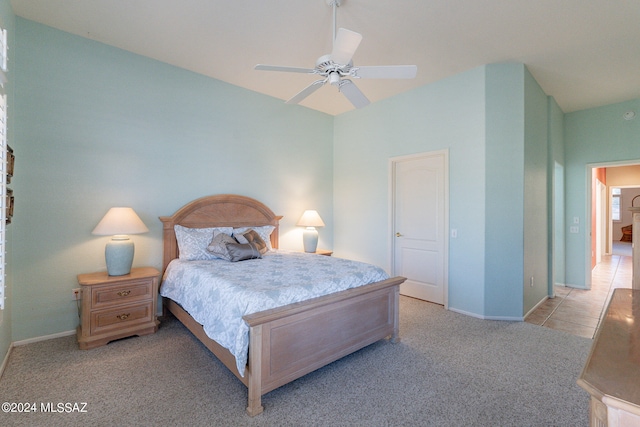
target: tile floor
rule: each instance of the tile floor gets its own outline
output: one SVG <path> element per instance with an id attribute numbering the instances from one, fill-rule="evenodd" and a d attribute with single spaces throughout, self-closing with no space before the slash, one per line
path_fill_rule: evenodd
<path id="1" fill-rule="evenodd" d="M 592 285 L 591 290 L 583 290 L 560 286 L 555 286 L 556 297 L 547 300 L 524 320 L 527 322 L 589 338 L 593 338 L 602 313 L 606 307 L 612 291 L 617 288 L 630 288 L 632 280 L 632 259 L 629 255 L 614 255 L 603 256 L 602 262 L 595 267 L 592 272 Z"/>

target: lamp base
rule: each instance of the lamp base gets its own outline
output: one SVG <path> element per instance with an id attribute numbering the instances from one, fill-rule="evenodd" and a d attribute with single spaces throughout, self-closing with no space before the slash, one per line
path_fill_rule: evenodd
<path id="1" fill-rule="evenodd" d="M 105 251 L 105 255 L 107 270 L 109 276 L 119 276 L 129 274 L 132 266 L 134 254 L 134 243 L 125 235 L 116 235 L 106 244 Z"/>
<path id="2" fill-rule="evenodd" d="M 303 233 L 303 239 L 304 251 L 308 253 L 315 253 L 317 248 L 318 238 L 318 233 L 315 227 L 307 227 Z"/>

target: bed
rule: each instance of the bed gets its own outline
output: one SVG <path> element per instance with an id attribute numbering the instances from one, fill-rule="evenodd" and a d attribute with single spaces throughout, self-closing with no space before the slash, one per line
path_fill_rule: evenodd
<path id="1" fill-rule="evenodd" d="M 382 339 L 389 338 L 391 342 L 399 342 L 399 286 L 406 280 L 402 277 L 394 277 L 361 286 L 242 316 L 249 330 L 247 363 L 243 372 L 237 367 L 236 358 L 229 350 L 208 336 L 202 324 L 198 322 L 179 304 L 169 298 L 163 298 L 163 310 L 170 312 L 194 334 L 248 389 L 247 413 L 252 417 L 263 412 L 262 395 L 362 348 Z M 163 276 L 172 260 L 179 258 L 179 249 L 176 237 L 176 225 L 193 229 L 216 227 L 260 227 L 271 226 L 275 229 L 270 236 L 270 244 L 276 250 L 279 245 L 279 221 L 282 217 L 276 215 L 264 204 L 254 199 L 237 195 L 214 195 L 195 200 L 180 208 L 174 215 L 160 218 L 163 224 Z"/>

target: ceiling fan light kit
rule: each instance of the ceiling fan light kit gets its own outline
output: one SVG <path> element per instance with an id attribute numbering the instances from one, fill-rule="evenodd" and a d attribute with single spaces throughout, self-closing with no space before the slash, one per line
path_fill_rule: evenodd
<path id="1" fill-rule="evenodd" d="M 361 108 L 371 103 L 350 78 L 375 78 L 380 79 L 385 78 L 406 79 L 415 78 L 417 71 L 417 65 L 373 66 L 357 67 L 353 66 L 352 58 L 362 39 L 362 35 L 356 32 L 342 28 L 336 30 L 336 22 L 337 8 L 342 4 L 344 0 L 325 0 L 327 5 L 333 8 L 333 48 L 331 53 L 319 57 L 314 68 L 305 68 L 259 64 L 255 66 L 255 70 L 304 73 L 318 75 L 321 79 L 315 81 L 288 100 L 286 104 L 298 104 L 326 83 L 337 87 L 340 92 L 357 108 Z"/>

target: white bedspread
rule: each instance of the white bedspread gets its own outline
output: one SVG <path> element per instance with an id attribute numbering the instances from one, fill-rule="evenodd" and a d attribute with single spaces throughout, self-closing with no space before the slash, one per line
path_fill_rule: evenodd
<path id="1" fill-rule="evenodd" d="M 234 263 L 222 260 L 204 261 L 184 261 L 175 259 L 168 266 L 160 290 L 161 295 L 177 302 L 198 322 L 202 324 L 208 336 L 230 351 L 235 357 L 239 373 L 243 376 L 247 362 L 249 339 L 248 334 L 249 328 L 242 316 L 387 279 L 387 273 L 379 267 L 364 263 L 332 257 L 278 250 L 267 252 L 262 259 L 242 261 Z"/>

